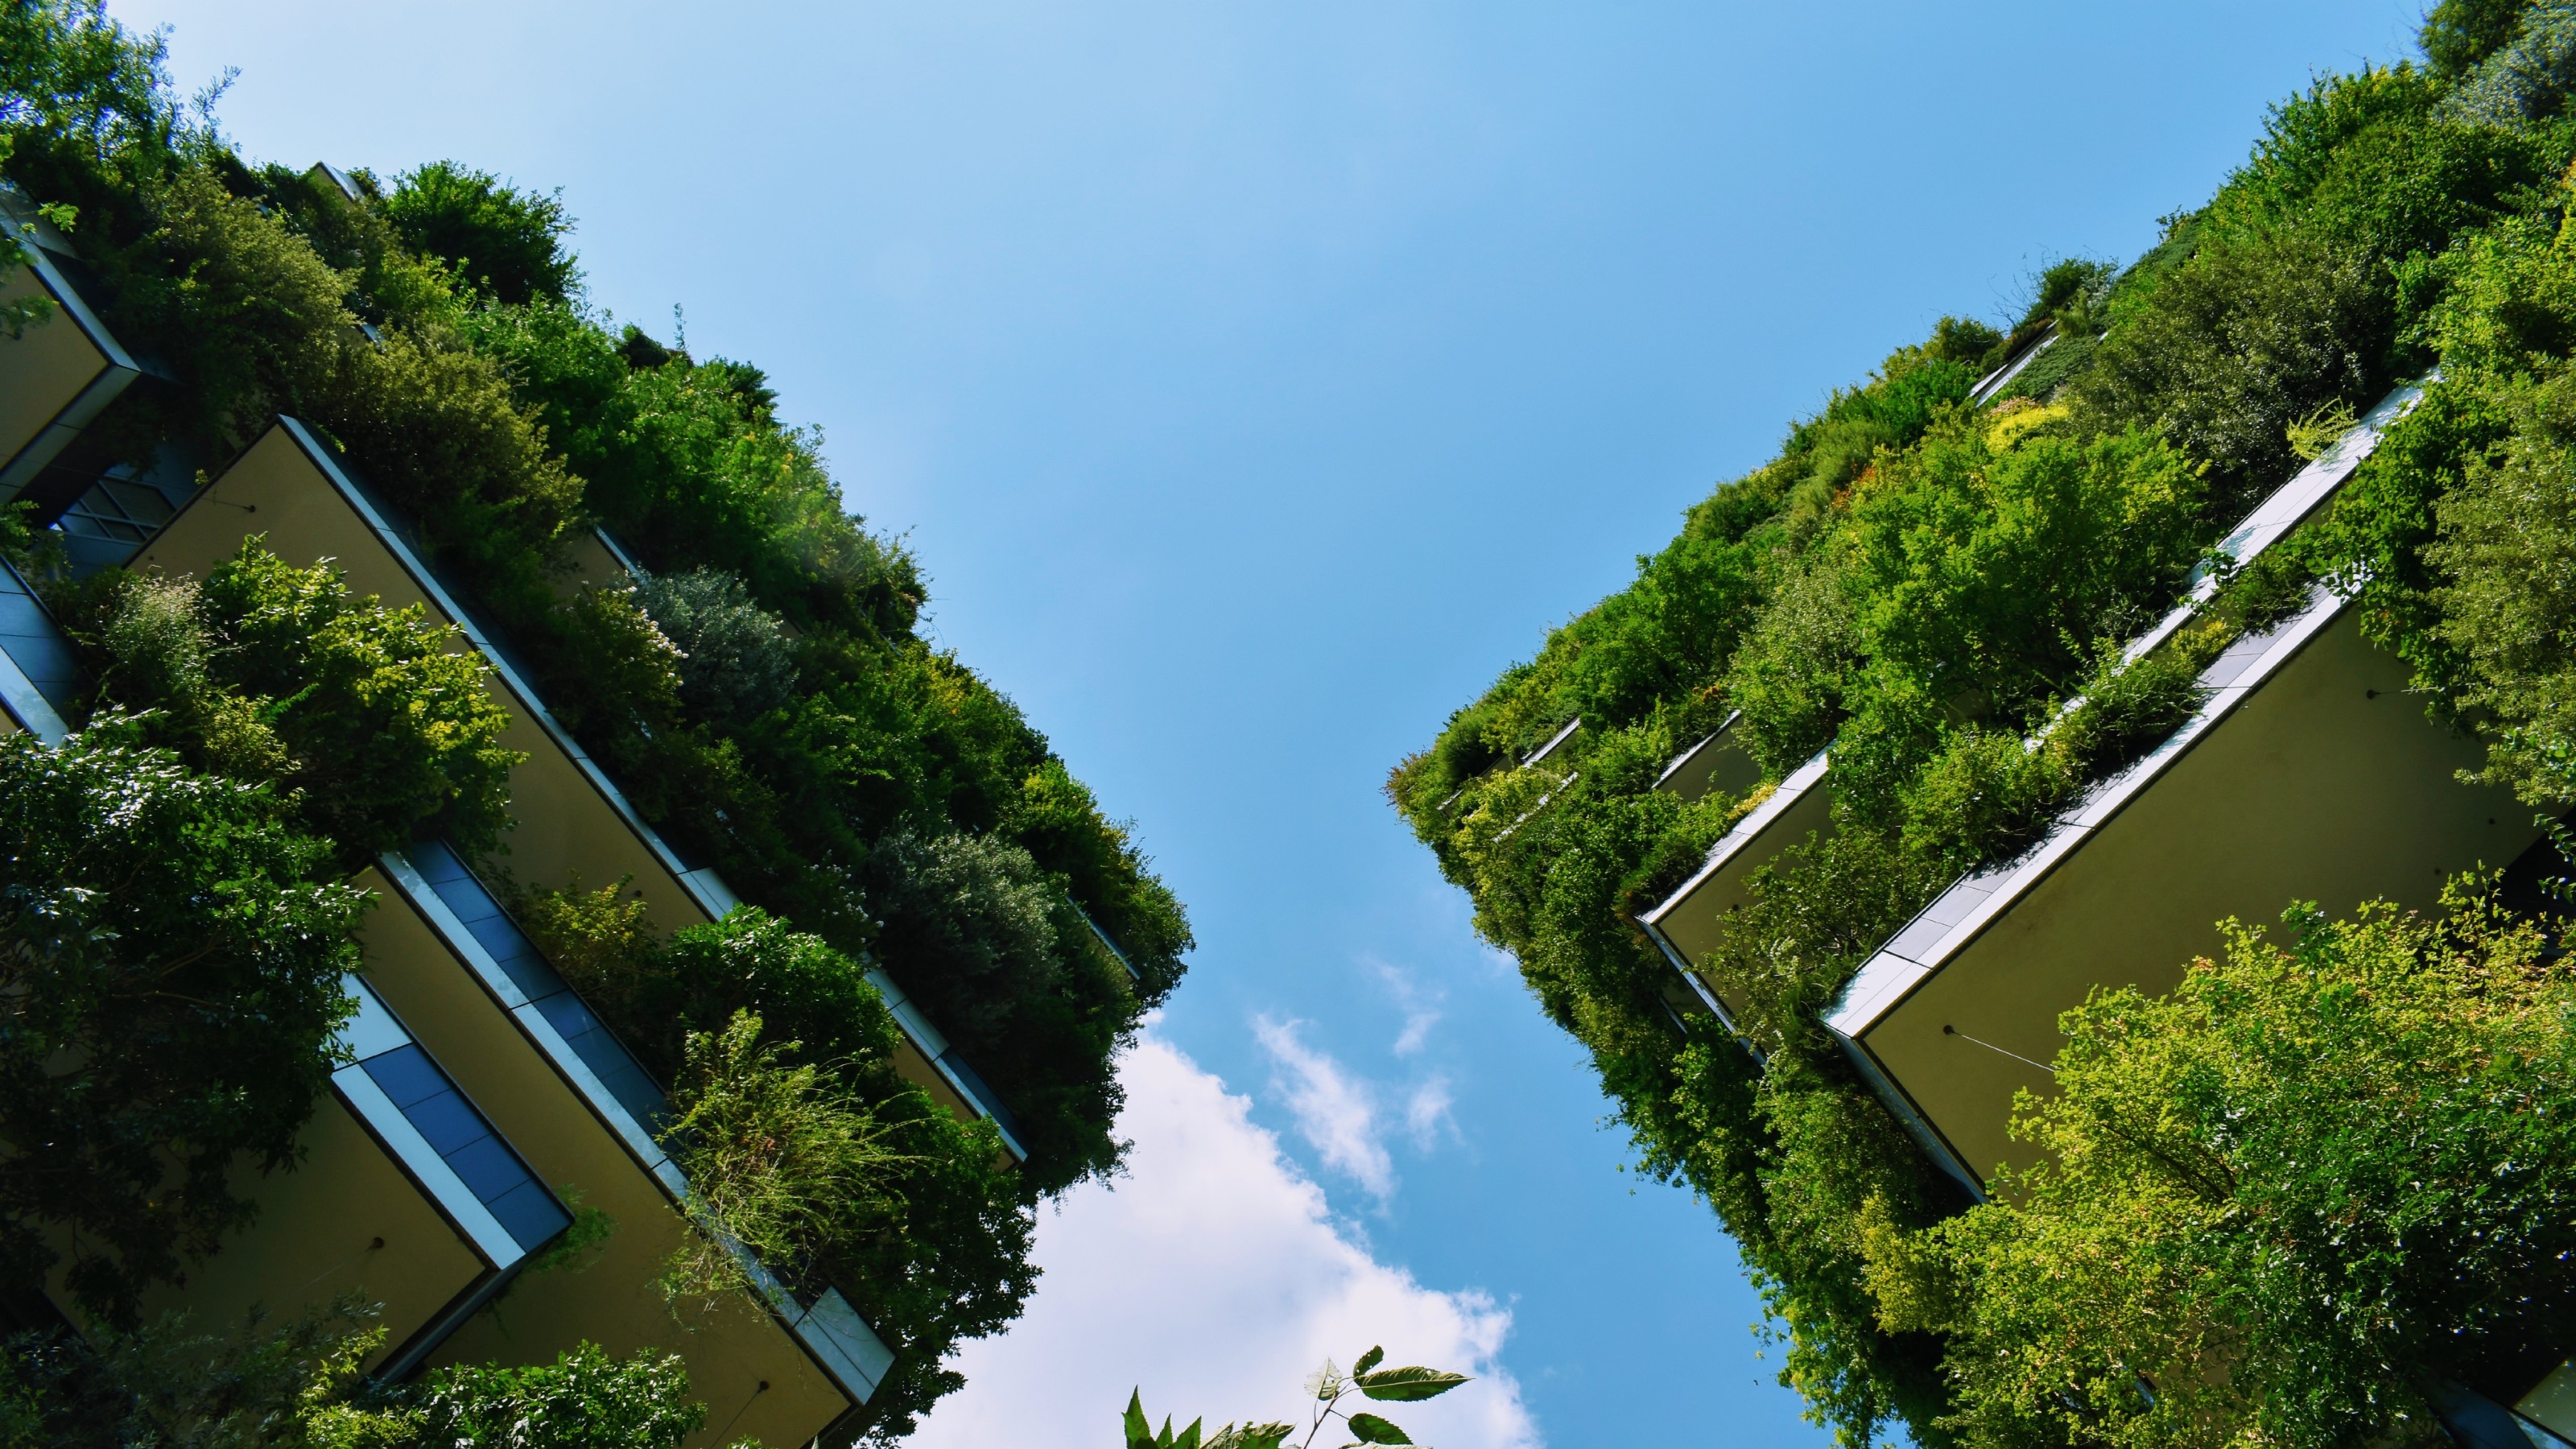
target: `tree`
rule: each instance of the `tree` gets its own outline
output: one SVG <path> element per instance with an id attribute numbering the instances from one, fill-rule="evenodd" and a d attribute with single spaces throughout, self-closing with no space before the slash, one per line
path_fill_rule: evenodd
<path id="1" fill-rule="evenodd" d="M 106 572 L 85 583 L 50 590 L 97 673 L 101 703 L 135 713 L 119 728 L 149 743 L 171 747 L 198 768 L 250 781 L 273 780 L 310 831 L 336 842 L 343 862 L 353 866 L 427 835 L 445 835 L 469 849 L 488 847 L 506 820 L 509 770 L 525 757 L 498 744 L 509 717 L 487 690 L 488 665 L 418 606 L 398 610 L 350 593 L 340 573 L 326 563 L 297 569 L 271 554 L 257 535 L 202 580 Z"/>
<path id="2" fill-rule="evenodd" d="M 185 1258 L 209 1255 L 256 1211 L 226 1184 L 237 1156 L 268 1172 L 294 1165 L 296 1136 L 329 1079 L 328 1042 L 352 1006 L 339 985 L 360 957 L 352 936 L 368 897 L 330 877 L 330 845 L 298 832 L 272 789 L 192 773 L 166 752 L 106 745 L 79 734 L 52 750 L 21 734 L 0 741 L 0 1156 L 0 1272 L 26 1286 L 59 1258 L 42 1237 L 47 1224 L 62 1234 L 71 1263 L 66 1286 L 87 1313 L 130 1324 L 141 1289 L 178 1276 Z"/>
<path id="3" fill-rule="evenodd" d="M 627 1360 L 612 1360 L 596 1345 L 585 1341 L 550 1364 L 519 1367 L 458 1365 L 439 1370 L 431 1377 L 421 1407 L 424 1430 L 418 1444 L 491 1446 L 495 1449 L 674 1449 L 704 1425 L 705 1405 L 691 1400 L 689 1378 L 680 1358 L 643 1349 Z"/>
<path id="4" fill-rule="evenodd" d="M 417 252 L 446 260 L 468 281 L 504 304 L 523 304 L 539 299 L 561 302 L 577 284 L 578 266 L 561 245 L 573 224 L 557 193 L 521 192 L 487 173 L 439 160 L 401 175 L 383 205 L 396 230 Z"/>
<path id="5" fill-rule="evenodd" d="M 1944 1332 L 1957 1403 L 1944 1425 L 1971 1445 L 2071 1442 L 2135 1447 L 2248 1441 L 2287 1446 L 2439 1441 L 2430 1408 L 2444 1382 L 2468 1382 L 2513 1396 L 2548 1369 L 2576 1328 L 2576 965 L 2545 951 L 2542 930 L 2456 883 L 2438 920 L 2373 908 L 2343 923 L 2294 907 L 2284 942 L 2232 922 L 2224 958 L 2199 961 L 2170 996 L 2105 991 L 2065 1016 L 2052 1098 L 2021 1098 L 2014 1130 L 2046 1152 L 2044 1164 L 1996 1178 L 1990 1201 L 1921 1233 L 1870 1222 L 1868 1281 L 1886 1326 Z"/>
<path id="6" fill-rule="evenodd" d="M 2454 80 L 2472 71 L 2491 54 L 2513 41 L 2523 30 L 2529 0 L 2442 0 L 2427 13 L 2421 32 L 2421 44 L 2434 75 Z"/>

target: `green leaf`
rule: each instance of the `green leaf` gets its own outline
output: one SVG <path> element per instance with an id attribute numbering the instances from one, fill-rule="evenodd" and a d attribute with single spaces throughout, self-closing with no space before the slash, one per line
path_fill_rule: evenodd
<path id="1" fill-rule="evenodd" d="M 1354 1382 L 1368 1398 L 1381 1401 L 1409 1402 L 1433 1398 L 1468 1381 L 1467 1376 L 1418 1366 L 1407 1366 L 1358 1376 Z"/>
<path id="2" fill-rule="evenodd" d="M 1384 1418 L 1365 1412 L 1350 1415 L 1347 1426 L 1362 1444 L 1409 1446 L 1413 1443 L 1399 1427 Z"/>
<path id="3" fill-rule="evenodd" d="M 1131 1399 L 1122 1419 L 1127 1449 L 1156 1449 L 1150 1424 L 1142 1410 L 1140 1389 L 1131 1389 Z"/>
<path id="4" fill-rule="evenodd" d="M 1384 1352 L 1382 1347 L 1373 1347 L 1357 1359 L 1352 1371 L 1355 1376 L 1365 1375 L 1376 1368 L 1383 1360 Z"/>
<path id="5" fill-rule="evenodd" d="M 1203 1419 L 1194 1419 L 1176 1440 L 1168 1440 L 1172 1449 L 1200 1449 L 1200 1441 Z M 1167 1437 L 1169 1432 L 1169 1423 L 1167 1419 L 1165 1428 Z"/>

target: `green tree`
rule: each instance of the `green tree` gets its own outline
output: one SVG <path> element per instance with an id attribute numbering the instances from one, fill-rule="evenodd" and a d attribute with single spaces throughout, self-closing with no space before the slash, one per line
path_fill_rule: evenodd
<path id="1" fill-rule="evenodd" d="M 2521 33 L 2531 0 L 2440 0 L 2426 15 L 2419 39 L 2433 73 L 2448 80 L 2465 75 Z"/>
<path id="2" fill-rule="evenodd" d="M 2000 1174 L 1989 1202 L 1919 1234 L 1871 1224 L 1869 1283 L 1889 1324 L 1945 1332 L 1958 1401 L 1947 1423 L 1969 1444 L 2022 1444 L 2036 1425 L 2066 1442 L 2137 1445 L 2441 1442 L 2429 1408 L 2446 1381 L 2520 1386 L 2549 1368 L 2576 1318 L 2576 973 L 2533 923 L 2512 921 L 2463 882 L 2435 920 L 2374 908 L 2345 923 L 2292 909 L 2285 942 L 2233 923 L 2223 959 L 2199 961 L 2170 996 L 2106 990 L 2065 1016 L 2053 1096 L 2020 1100 L 2014 1131 L 2047 1154 L 2041 1166 Z"/>
<path id="3" fill-rule="evenodd" d="M 2487 779 L 2512 786 L 2527 801 L 2549 805 L 2576 801 L 2576 592 L 2567 577 L 2576 555 L 2576 505 L 2571 505 L 2569 450 L 2576 442 L 2576 377 L 2562 374 L 2519 393 L 2514 402 L 2514 429 L 2500 459 L 2472 459 L 2460 484 L 2436 503 L 2441 531 L 2425 557 L 2447 580 L 2432 593 L 2440 614 L 2438 636 L 2465 666 L 2456 705 L 2490 719 Z"/>
<path id="4" fill-rule="evenodd" d="M 399 175 L 384 202 L 384 212 L 402 239 L 419 254 L 440 259 L 502 304 L 524 304 L 537 299 L 562 302 L 578 283 L 576 260 L 561 247 L 573 224 L 557 193 L 522 192 L 487 174 L 451 161 L 436 161 Z"/>
<path id="5" fill-rule="evenodd" d="M 509 718 L 486 689 L 490 668 L 446 626 L 431 623 L 418 605 L 398 611 L 350 594 L 340 574 L 326 563 L 299 570 L 274 557 L 257 535 L 200 581 L 103 573 L 84 586 L 54 591 L 97 670 L 101 700 L 110 707 L 158 713 L 132 726 L 153 742 L 173 746 L 200 767 L 246 779 L 273 779 L 310 830 L 339 844 L 343 860 L 353 866 L 426 835 L 445 834 L 472 848 L 489 848 L 506 822 L 508 771 L 525 757 L 498 744 Z"/>
<path id="6" fill-rule="evenodd" d="M 638 601 L 680 653 L 681 698 L 699 718 L 728 723 L 752 719 L 785 705 L 792 696 L 797 668 L 780 619 L 759 608 L 740 579 L 711 569 L 655 577 L 636 588 Z"/>
<path id="7" fill-rule="evenodd" d="M 0 1142 L 10 1162 L 0 1181 L 0 1241 L 9 1278 L 26 1288 L 59 1256 L 45 1241 L 48 1224 L 62 1236 L 70 1295 L 90 1314 L 128 1324 L 144 1286 L 173 1280 L 256 1212 L 227 1182 L 237 1158 L 270 1172 L 294 1165 L 296 1135 L 328 1082 L 330 1037 L 352 1007 L 339 982 L 359 961 L 353 934 L 368 897 L 332 878 L 329 844 L 297 832 L 272 789 L 192 773 L 166 753 L 100 744 L 79 736 L 52 750 L 22 734 L 0 742 L 0 1009 Z"/>

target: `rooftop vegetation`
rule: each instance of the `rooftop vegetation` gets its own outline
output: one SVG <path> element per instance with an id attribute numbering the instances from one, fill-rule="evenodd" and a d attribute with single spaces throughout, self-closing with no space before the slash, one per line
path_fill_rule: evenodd
<path id="1" fill-rule="evenodd" d="M 1786 1350 L 1782 1377 L 1852 1446 L 1900 1423 L 1918 1444 L 2209 1443 L 2240 1430 L 2287 1444 L 2424 1435 L 2442 1336 L 2522 1332 L 2562 1347 L 2576 1284 L 2563 1266 L 2410 1257 L 2403 1272 L 2514 1277 L 2513 1326 L 2497 1330 L 2474 1294 L 2373 1279 L 2375 1326 L 2338 1339 L 2311 1314 L 2257 1323 L 2323 1251 L 2297 1239 L 2267 1268 L 2194 1226 L 2257 1211 L 2320 1211 L 2273 1146 L 2311 1132 L 2362 1167 L 2397 1163 L 2414 1117 L 2346 1111 L 2369 1075 L 2225 1100 L 2258 1124 L 2223 1187 L 2156 1180 L 2144 1166 L 2069 1163 L 2019 1207 L 1973 1216 L 1834 1049 L 1818 1017 L 1871 952 L 1964 869 L 2014 855 L 2072 791 L 2143 752 L 2190 711 L 2199 664 L 2320 578 L 2360 597 L 2366 634 L 2411 663 L 2433 715 L 2486 741 L 2491 775 L 2556 814 L 2576 799 L 2576 615 L 2567 596 L 2576 244 L 2568 235 L 2576 26 L 2559 7 L 2448 0 L 2426 22 L 2427 60 L 2325 76 L 2275 107 L 2250 156 L 2204 205 L 2164 218 L 2160 243 L 2127 267 L 2076 258 L 2044 270 L 2007 326 L 1951 317 L 1789 430 L 1776 459 L 1712 491 L 1629 586 L 1555 631 L 1390 775 L 1387 792 L 1554 1020 L 1585 1043 L 1649 1166 L 1701 1194 L 1738 1242 Z M 2281 957 L 2256 941 L 2172 1002 L 2104 1006 L 2078 1023 L 2061 1073 L 2089 1070 L 2140 1112 L 2217 1111 L 2140 1054 L 2236 1051 L 2242 1034 L 2319 1009 L 2302 991 L 2370 991 L 2417 968 L 2435 993 L 2459 959 L 2542 982 L 2507 926 L 2474 941 L 2382 918 L 2351 926 L 2301 923 L 2291 958 L 2316 977 L 2256 990 Z M 1776 782 L 1829 745 L 1834 829 L 1762 869 L 1708 969 L 1742 1003 L 1741 1037 L 1671 1007 L 1672 968 L 1635 925 Z M 2393 382 L 2439 374 L 2326 515 L 2239 576 L 2174 646 L 2122 669 L 2121 647 L 2177 602 L 2187 573 L 2229 526 Z M 2034 1290 L 2051 1254 L 2099 1247 L 2121 1202 L 2153 1221 L 2100 1314 Z M 1665 763 L 1734 715 L 1767 783 L 1687 804 L 1650 788 Z M 2206 1273 L 2239 1339 L 2122 1338 L 2173 1301 L 2141 1276 L 2162 1269 Z M 2241 1363 L 2247 1376 L 2153 1413 L 2107 1365 L 2153 1363 L 2184 1381 Z M 2443 1178 L 2409 1198 L 2346 1205 L 2477 1231 Z M 2558 986 L 2496 1002 L 2545 1060 Z M 1970 403 L 1976 380 L 2045 339 L 2048 347 L 1995 395 Z M 2083 1134 L 2074 1104 L 2030 1126 L 2063 1151 Z M 2464 1137 L 2467 1163 L 2496 1167 L 2526 1144 Z M 1538 769 L 1517 764 L 1573 718 L 1585 727 Z M 2538 1074 L 2527 1101 L 2568 1109 L 2566 1080 Z M 2529 1189 L 2563 1216 L 2576 1188 L 2553 1177 Z M 1936 1304 L 1905 1263 L 1947 1273 Z M 2182 1033 L 2161 1048 L 2144 1040 L 2149 1019 Z"/>
<path id="2" fill-rule="evenodd" d="M 960 1379 L 942 1363 L 959 1341 L 1007 1323 L 1033 1285 L 1027 1234 L 1040 1199 L 1116 1167 L 1114 1052 L 1184 972 L 1188 922 L 1142 852 L 1004 694 L 914 630 L 927 596 L 915 560 L 848 510 L 813 430 L 792 425 L 762 371 L 623 326 L 584 294 L 562 202 L 447 160 L 342 187 L 326 173 L 247 161 L 168 81 L 157 40 L 123 31 L 89 0 L 0 5 L 0 172 L 62 222 L 103 284 L 107 325 L 176 381 L 130 391 L 89 434 L 129 461 L 173 445 L 215 473 L 283 412 L 313 425 L 395 509 L 433 564 L 657 831 L 751 904 L 716 927 L 647 921 L 619 882 L 504 882 L 532 933 L 656 1072 L 707 1122 L 783 1114 L 822 1134 L 798 1162 L 813 1183 L 864 1170 L 869 1188 L 824 1211 L 733 1186 L 734 1199 L 773 1214 L 791 1280 L 838 1285 L 898 1356 L 868 1408 L 871 1432 L 893 1438 Z M 71 776 L 97 795 L 156 790 L 242 818 L 229 829 L 277 861 L 267 890 L 321 914 L 307 949 L 328 971 L 284 959 L 244 965 L 261 983 L 304 992 L 285 1038 L 235 1060 L 240 1122 L 167 1128 L 214 1165 L 235 1151 L 283 1152 L 319 1081 L 350 910 L 329 883 L 383 849 L 432 835 L 507 853 L 501 717 L 481 690 L 483 664 L 422 618 L 352 596 L 330 571 L 272 558 L 257 539 L 204 580 L 49 574 L 22 529 L 10 537 L 93 667 L 96 694 Z M 873 963 L 899 979 L 1009 1107 L 1028 1160 L 1006 1167 L 989 1123 L 959 1124 L 892 1069 L 899 1033 L 864 973 Z M 98 1291 L 117 1303 L 217 1245 L 237 1206 L 211 1189 L 134 1218 Z M 603 524 L 645 571 L 632 585 L 574 586 L 573 547 Z M 12 853 L 11 899 L 81 883 L 85 860 Z M 113 910 L 176 912 L 150 877 L 119 885 Z M 139 935 L 99 949 L 127 971 L 149 969 Z M 202 1050 L 224 1030 L 212 1017 L 173 1029 Z M 40 1105 L 12 1105 L 0 1130 L 21 1141 Z M 13 1226 L 43 1206 L 10 1201 Z"/>

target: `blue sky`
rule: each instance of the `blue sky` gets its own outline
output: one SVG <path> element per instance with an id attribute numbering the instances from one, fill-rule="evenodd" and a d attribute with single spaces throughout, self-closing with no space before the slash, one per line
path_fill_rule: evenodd
<path id="1" fill-rule="evenodd" d="M 241 68 L 220 115 L 254 157 L 395 169 L 446 156 L 565 194 L 594 302 L 667 337 L 681 306 L 690 347 L 764 365 L 793 418 L 818 425 L 853 506 L 918 549 L 933 581 L 935 633 L 1016 698 L 1115 814 L 1131 817 L 1198 926 L 1194 973 L 1160 1022 L 1138 1179 L 1043 1226 L 1051 1277 L 1015 1343 L 970 1361 L 972 1403 L 934 1418 L 933 1440 L 974 1442 L 964 1425 L 1055 1424 L 1030 1442 L 1100 1443 L 1130 1381 L 1187 1413 L 1237 1411 L 1238 1375 L 1388 1322 L 1476 1356 L 1511 1411 L 1461 1417 L 1444 1442 L 1820 1444 L 1746 1330 L 1760 1312 L 1713 1220 L 1679 1191 L 1637 1181 L 1580 1052 L 1547 1024 L 1377 794 L 1386 769 L 1558 622 L 1620 585 L 1709 487 L 1766 459 L 1787 424 L 1947 311 L 2000 316 L 2038 266 L 2071 253 L 2125 261 L 2243 157 L 2267 105 L 2320 71 L 2407 54 L 2416 11 L 2404 3 L 1666 5 L 1029 3 L 276 5 L 117 0 L 128 23 L 168 24 L 182 83 Z M 1157 1278 L 1142 1214 L 1164 1190 L 1295 1198 L 1278 1235 Z M 1229 1278 L 1359 1285 L 1306 1317 L 1208 1312 Z"/>

